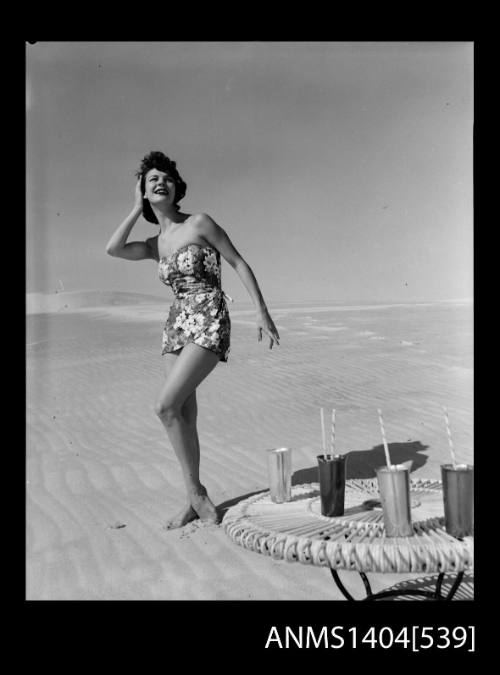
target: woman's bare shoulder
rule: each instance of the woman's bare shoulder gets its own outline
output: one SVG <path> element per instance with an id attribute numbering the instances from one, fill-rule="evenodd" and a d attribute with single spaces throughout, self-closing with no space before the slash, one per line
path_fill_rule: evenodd
<path id="1" fill-rule="evenodd" d="M 193 228 L 197 231 L 199 235 L 204 236 L 209 236 L 215 234 L 222 229 L 209 214 L 205 213 L 197 213 L 192 216 L 191 220 L 191 224 Z"/>
<path id="2" fill-rule="evenodd" d="M 211 246 L 220 252 L 227 262 L 234 267 L 244 259 L 242 257 L 232 243 L 227 231 L 219 225 L 206 213 L 196 214 L 197 218 L 192 227 L 198 237 L 205 241 Z"/>
<path id="3" fill-rule="evenodd" d="M 195 213 L 190 216 L 190 219 L 191 223 L 196 224 L 210 222 L 215 222 L 211 216 L 207 213 L 203 212 L 198 212 L 200 213 Z"/>

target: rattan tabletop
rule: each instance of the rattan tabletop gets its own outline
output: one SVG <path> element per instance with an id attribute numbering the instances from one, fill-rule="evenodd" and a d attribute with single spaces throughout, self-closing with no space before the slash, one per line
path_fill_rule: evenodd
<path id="1" fill-rule="evenodd" d="M 224 530 L 234 542 L 250 550 L 281 560 L 361 572 L 390 573 L 428 573 L 462 572 L 473 568 L 473 536 L 458 540 L 446 533 L 444 525 L 444 511 L 441 481 L 426 479 L 411 479 L 410 484 L 413 535 L 409 537 L 386 537 L 377 480 L 346 480 L 344 516 L 328 517 L 322 515 L 318 484 L 314 483 L 292 486 L 292 500 L 282 504 L 272 503 L 269 492 L 256 494 L 228 509 L 222 523 Z"/>

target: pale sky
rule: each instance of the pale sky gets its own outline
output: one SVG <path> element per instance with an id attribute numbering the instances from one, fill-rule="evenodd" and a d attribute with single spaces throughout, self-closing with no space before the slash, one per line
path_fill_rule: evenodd
<path id="1" fill-rule="evenodd" d="M 27 291 L 45 291 L 66 290 L 99 289 L 172 296 L 159 280 L 154 261 L 130 262 L 106 256 L 104 247 L 112 233 L 132 208 L 135 182 L 134 173 L 142 157 L 151 150 L 161 150 L 174 159 L 189 188 L 180 208 L 186 213 L 208 212 L 225 230 L 253 270 L 267 302 L 292 301 L 322 303 L 433 301 L 472 298 L 473 213 L 472 192 L 473 104 L 473 44 L 465 42 L 431 43 L 113 42 L 39 42 L 27 47 Z M 251 301 L 233 268 L 223 263 L 223 288 L 239 302 Z M 159 230 L 141 218 L 128 240 L 142 240 Z"/>

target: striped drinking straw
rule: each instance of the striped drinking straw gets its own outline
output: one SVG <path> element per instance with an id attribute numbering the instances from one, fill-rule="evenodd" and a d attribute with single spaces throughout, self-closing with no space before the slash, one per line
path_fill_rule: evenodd
<path id="1" fill-rule="evenodd" d="M 453 467 L 456 468 L 457 464 L 451 433 L 450 425 L 449 420 L 447 409 L 446 407 L 443 407 L 447 432 L 448 440 Z"/>
<path id="2" fill-rule="evenodd" d="M 378 409 L 378 413 L 381 432 L 384 448 L 386 459 L 386 461 L 388 469 L 390 469 L 392 465 L 391 463 L 388 446 L 385 435 L 384 425 L 383 422 L 382 413 L 380 409 Z"/>
<path id="3" fill-rule="evenodd" d="M 332 460 L 335 455 L 335 421 L 336 411 L 334 408 L 332 411 L 331 436 L 331 454 Z"/>
<path id="4" fill-rule="evenodd" d="M 324 411 L 322 407 L 320 409 L 321 422 L 322 438 L 323 455 L 325 460 L 327 459 L 326 452 L 326 435 L 325 428 L 324 415 Z"/>

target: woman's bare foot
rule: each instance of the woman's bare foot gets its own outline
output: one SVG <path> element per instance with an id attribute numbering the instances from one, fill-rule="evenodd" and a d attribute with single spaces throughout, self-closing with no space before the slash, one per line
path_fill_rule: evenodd
<path id="1" fill-rule="evenodd" d="M 192 508 L 199 517 L 201 521 L 217 524 L 219 519 L 216 508 L 208 496 L 205 489 L 203 487 L 202 493 L 191 495 L 190 499 Z"/>
<path id="2" fill-rule="evenodd" d="M 164 528 L 168 530 L 182 527 L 193 520 L 198 519 L 198 514 L 195 512 L 190 503 L 189 503 L 183 507 L 178 514 L 168 520 Z"/>

